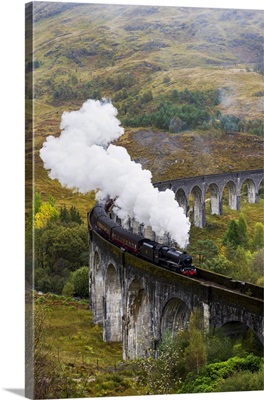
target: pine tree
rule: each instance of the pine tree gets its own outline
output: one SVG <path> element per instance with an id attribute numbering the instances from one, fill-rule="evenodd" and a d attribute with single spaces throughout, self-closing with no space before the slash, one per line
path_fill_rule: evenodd
<path id="1" fill-rule="evenodd" d="M 228 226 L 223 240 L 223 244 L 226 246 L 230 245 L 233 247 L 237 248 L 237 247 L 239 244 L 238 222 L 237 220 L 236 220 L 231 220 L 228 224 Z"/>
<path id="2" fill-rule="evenodd" d="M 252 244 L 253 250 L 257 251 L 258 250 L 262 249 L 264 246 L 264 226 L 261 222 L 257 222 L 254 228 L 254 234 Z"/>
<path id="3" fill-rule="evenodd" d="M 247 230 L 247 224 L 244 215 L 241 213 L 239 217 L 238 224 L 238 237 L 239 245 L 246 249 L 248 248 L 248 244 L 249 242 Z"/>
<path id="4" fill-rule="evenodd" d="M 70 215 L 65 205 L 64 206 L 64 207 L 60 209 L 60 220 L 63 222 L 69 223 L 70 221 Z"/>
<path id="5" fill-rule="evenodd" d="M 71 221 L 78 223 L 78 224 L 82 224 L 83 222 L 80 214 L 73 205 L 70 209 L 70 217 Z"/>
<path id="6" fill-rule="evenodd" d="M 252 256 L 250 252 L 242 247 L 243 246 L 238 246 L 236 250 L 236 254 L 233 262 L 233 266 L 232 271 L 231 273 L 233 278 L 240 280 L 249 282 L 251 280 L 252 274 L 250 268 L 250 264 L 252 260 Z"/>
<path id="7" fill-rule="evenodd" d="M 206 261 L 206 260 L 210 260 L 218 255 L 219 251 L 218 247 L 214 241 L 210 239 L 206 239 L 204 240 L 198 240 L 196 244 L 196 246 L 193 250 L 193 254 L 198 256 L 199 263 L 202 263 Z"/>

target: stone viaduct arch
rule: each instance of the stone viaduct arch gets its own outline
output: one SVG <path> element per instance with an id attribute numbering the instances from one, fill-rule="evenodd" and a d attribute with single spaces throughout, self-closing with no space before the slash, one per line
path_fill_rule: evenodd
<path id="1" fill-rule="evenodd" d="M 132 359 L 147 356 L 154 353 L 165 332 L 169 331 L 177 337 L 177 329 L 184 329 L 187 325 L 192 311 L 196 309 L 200 310 L 203 320 L 204 329 L 212 329 L 219 328 L 227 324 L 240 323 L 249 328 L 257 335 L 260 341 L 264 344 L 263 288 L 249 284 L 234 281 L 229 277 L 217 276 L 209 271 L 201 271 L 201 280 L 188 278 L 156 266 L 123 251 L 93 232 L 90 244 L 90 275 L 91 305 L 95 322 L 103 325 L 103 340 L 108 341 L 121 341 L 123 346 L 123 359 Z M 216 286 L 209 284 L 213 277 L 218 280 Z M 254 292 L 254 296 L 249 294 Z"/>
<path id="2" fill-rule="evenodd" d="M 177 331 L 184 329 L 186 329 L 190 318 L 191 311 L 188 305 L 181 300 L 177 298 L 173 298 L 167 302 L 162 313 L 161 324 L 161 338 L 163 337 L 164 333 L 168 331 L 175 336 L 177 335 Z"/>
<path id="3" fill-rule="evenodd" d="M 256 203 L 258 200 L 258 196 L 261 185 L 263 186 L 263 170 L 254 170 L 252 171 L 247 171 L 233 172 L 200 176 L 196 177 L 177 179 L 154 183 L 160 190 L 170 189 L 175 192 L 175 197 L 179 204 L 184 210 L 187 216 L 192 215 L 193 224 L 198 227 L 203 228 L 206 223 L 206 201 L 210 200 L 210 213 L 213 214 L 221 215 L 223 211 L 223 203 L 224 193 L 228 191 L 228 205 L 231 210 L 240 210 L 240 198 L 245 189 L 248 203 Z"/>
<path id="4" fill-rule="evenodd" d="M 247 198 L 248 203 L 252 203 L 250 204 L 256 203 L 258 195 L 257 197 L 257 195 L 258 191 L 254 182 L 252 179 L 246 179 L 241 185 L 241 195 L 243 195 L 243 187 L 245 186 Z"/>

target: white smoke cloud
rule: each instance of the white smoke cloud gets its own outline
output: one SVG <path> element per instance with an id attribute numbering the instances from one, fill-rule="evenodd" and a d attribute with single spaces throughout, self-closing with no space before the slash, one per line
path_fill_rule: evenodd
<path id="1" fill-rule="evenodd" d="M 61 135 L 57 138 L 49 136 L 40 151 L 40 155 L 51 179 L 58 179 L 63 186 L 76 190 L 84 194 L 92 190 L 98 190 L 96 199 L 101 200 L 109 196 L 115 200 L 115 211 L 121 219 L 130 217 L 141 223 L 151 226 L 154 232 L 160 236 L 166 233 L 184 249 L 188 243 L 190 223 L 183 210 L 174 198 L 174 193 L 169 189 L 159 192 L 151 183 L 151 172 L 142 168 L 140 164 L 132 161 L 125 148 L 111 144 L 110 142 L 120 137 L 124 132 L 117 117 L 117 111 L 110 102 L 104 101 L 87 100 L 79 111 L 64 112 L 61 121 Z"/>

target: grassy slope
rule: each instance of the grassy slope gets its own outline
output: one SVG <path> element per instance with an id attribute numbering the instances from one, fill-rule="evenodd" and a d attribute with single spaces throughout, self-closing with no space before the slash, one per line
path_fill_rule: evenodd
<path id="1" fill-rule="evenodd" d="M 263 166 L 263 158 L 262 153 L 263 147 L 263 143 L 261 138 L 247 134 L 241 134 L 237 133 L 231 136 L 227 136 L 221 132 L 212 130 L 210 132 L 198 131 L 191 131 L 182 133 L 179 135 L 160 132 L 141 130 L 128 130 L 126 134 L 121 137 L 118 143 L 126 148 L 131 157 L 141 163 L 143 167 L 152 171 L 154 181 L 164 180 L 182 177 L 195 176 L 206 174 L 251 169 L 261 169 Z"/>
<path id="2" fill-rule="evenodd" d="M 56 385 L 57 395 L 64 398 L 68 390 L 70 397 L 96 397 L 122 395 L 133 395 L 144 394 L 144 389 L 136 384 L 136 372 L 128 365 L 123 365 L 122 358 L 122 344 L 114 342 L 102 342 L 102 327 L 92 323 L 92 312 L 87 309 L 87 304 L 66 297 L 47 294 L 42 296 L 37 296 L 36 312 L 44 318 L 44 324 L 41 331 L 41 337 L 43 353 L 46 358 L 46 369 L 41 373 L 48 378 L 60 377 Z M 50 391 L 54 390 L 54 383 Z"/>

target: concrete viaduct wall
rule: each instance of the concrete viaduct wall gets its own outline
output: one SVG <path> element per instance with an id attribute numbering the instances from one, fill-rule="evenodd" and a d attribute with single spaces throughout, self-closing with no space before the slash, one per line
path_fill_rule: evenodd
<path id="1" fill-rule="evenodd" d="M 176 334 L 179 329 L 187 326 L 191 312 L 196 308 L 201 310 L 205 329 L 220 327 L 226 324 L 237 323 L 243 324 L 253 330 L 264 344 L 263 297 L 254 298 L 241 293 L 219 287 L 215 287 L 201 281 L 188 278 L 160 268 L 127 253 L 106 241 L 93 231 L 90 244 L 90 281 L 91 307 L 93 311 L 94 322 L 103 324 L 103 340 L 108 341 L 122 341 L 124 359 L 133 359 L 152 354 L 166 329 Z"/>
<path id="2" fill-rule="evenodd" d="M 228 191 L 228 204 L 230 209 L 236 210 L 240 210 L 240 200 L 242 187 L 246 187 L 247 193 L 247 199 L 249 203 L 256 203 L 258 200 L 258 195 L 260 187 L 263 182 L 263 170 L 254 170 L 250 171 L 232 172 L 227 173 L 207 175 L 195 177 L 171 180 L 155 183 L 155 186 L 162 190 L 170 189 L 175 192 L 175 197 L 179 204 L 185 211 L 188 217 L 190 213 L 190 197 L 193 196 L 193 225 L 203 228 L 206 222 L 205 206 L 207 194 L 210 201 L 210 210 L 211 214 L 222 215 L 223 209 L 223 197 L 225 187 Z"/>

